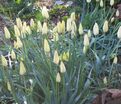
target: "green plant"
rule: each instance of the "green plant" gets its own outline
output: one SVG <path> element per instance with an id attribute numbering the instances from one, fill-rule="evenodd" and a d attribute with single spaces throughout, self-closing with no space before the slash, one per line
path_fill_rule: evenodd
<path id="1" fill-rule="evenodd" d="M 17 18 L 18 23 L 14 26 L 13 37 L 7 35 L 9 34 L 7 30 L 5 32 L 5 37 L 4 41 L 12 39 L 9 44 L 5 43 L 4 47 L 1 49 L 8 51 L 7 60 L 5 56 L 1 55 L 1 62 L 0 66 L 1 72 L 1 90 L 0 96 L 2 96 L 1 103 L 3 102 L 10 101 L 18 103 L 38 104 L 87 104 L 91 102 L 94 96 L 96 91 L 106 87 L 120 87 L 119 82 L 120 84 L 120 63 L 116 61 L 120 54 L 120 49 L 121 45 L 120 40 L 120 28 L 121 23 L 118 21 L 110 21 L 113 16 L 110 12 L 115 10 L 110 7 L 109 11 L 105 11 L 105 8 L 101 8 L 101 9 L 97 6 L 94 11 L 95 12 L 90 13 L 91 18 L 86 18 L 80 23 L 76 23 L 75 17 L 75 13 L 73 12 L 66 22 L 66 27 L 64 21 L 58 22 L 56 26 L 54 26 L 48 22 L 48 17 L 46 20 L 47 14 L 42 14 L 45 22 L 42 25 L 40 21 L 35 22 L 32 18 L 29 25 L 27 25 L 26 22 L 21 23 L 21 20 Z M 104 13 L 103 17 L 100 13 Z M 98 14 L 101 18 L 97 17 Z"/>

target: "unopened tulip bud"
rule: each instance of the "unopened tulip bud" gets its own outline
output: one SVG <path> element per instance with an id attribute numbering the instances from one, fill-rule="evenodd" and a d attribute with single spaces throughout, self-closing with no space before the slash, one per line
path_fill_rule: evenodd
<path id="1" fill-rule="evenodd" d="M 113 6 L 114 4 L 114 0 L 110 0 L 110 5 Z"/>
<path id="2" fill-rule="evenodd" d="M 18 36 L 16 41 L 14 41 L 14 48 L 18 49 L 19 48 L 23 47 L 23 44 L 19 37 Z"/>
<path id="3" fill-rule="evenodd" d="M 104 3 L 103 5 L 103 0 L 100 0 L 100 7 L 103 7 Z"/>
<path id="4" fill-rule="evenodd" d="M 71 15 L 71 20 L 74 21 L 75 21 L 76 17 L 75 16 L 75 12 L 72 12 Z"/>
<path id="5" fill-rule="evenodd" d="M 101 0 L 96 0 L 96 2 L 99 2 Z"/>
<path id="6" fill-rule="evenodd" d="M 16 55 L 13 49 L 11 52 L 11 57 L 13 60 L 16 59 Z"/>
<path id="7" fill-rule="evenodd" d="M 84 34 L 83 33 L 83 27 L 81 23 L 79 25 L 79 29 L 78 30 L 80 35 Z"/>
<path id="8" fill-rule="evenodd" d="M 38 21 L 37 24 L 37 32 L 42 32 L 42 25 L 40 21 Z"/>
<path id="9" fill-rule="evenodd" d="M 107 19 L 104 23 L 103 27 L 103 31 L 104 33 L 108 32 L 109 28 L 108 22 Z"/>
<path id="10" fill-rule="evenodd" d="M 61 77 L 59 72 L 58 71 L 56 78 L 56 82 L 59 83 L 61 82 Z"/>
<path id="11" fill-rule="evenodd" d="M 47 24 L 45 21 L 42 28 L 42 34 L 47 34 L 48 33 L 48 29 Z"/>
<path id="12" fill-rule="evenodd" d="M 120 40 L 121 38 L 121 26 L 120 26 L 117 33 L 117 36 Z"/>
<path id="13" fill-rule="evenodd" d="M 47 20 L 49 17 L 48 11 L 45 5 L 42 9 L 42 16 L 46 18 Z"/>
<path id="14" fill-rule="evenodd" d="M 11 36 L 9 31 L 7 27 L 4 27 L 4 34 L 6 39 L 10 39 Z"/>
<path id="15" fill-rule="evenodd" d="M 115 19 L 113 16 L 111 19 L 111 23 L 113 23 Z"/>
<path id="16" fill-rule="evenodd" d="M 113 62 L 113 64 L 117 64 L 118 60 L 117 56 L 115 56 Z"/>
<path id="17" fill-rule="evenodd" d="M 35 23 L 33 19 L 31 19 L 30 22 L 30 26 L 32 29 L 35 28 Z"/>
<path id="18" fill-rule="evenodd" d="M 2 54 L 1 57 L 2 66 L 6 67 L 7 65 L 8 67 L 8 64 L 6 59 Z"/>
<path id="19" fill-rule="evenodd" d="M 55 50 L 54 55 L 54 57 L 53 62 L 58 65 L 59 63 L 59 56 L 57 50 Z"/>
<path id="20" fill-rule="evenodd" d="M 93 27 L 93 33 L 94 35 L 98 35 L 99 33 L 99 27 L 97 23 L 95 23 Z"/>
<path id="21" fill-rule="evenodd" d="M 87 34 L 85 34 L 84 37 L 84 46 L 88 47 L 89 45 L 89 38 Z"/>
<path id="22" fill-rule="evenodd" d="M 61 23 L 60 20 L 57 24 L 57 27 L 58 33 L 62 33 Z"/>
<path id="23" fill-rule="evenodd" d="M 20 75 L 24 75 L 26 73 L 26 69 L 24 64 L 21 60 L 20 64 L 20 68 L 19 73 Z"/>
<path id="24" fill-rule="evenodd" d="M 18 25 L 14 25 L 14 32 L 16 37 L 19 36 L 20 36 L 20 32 L 18 27 L 16 26 Z"/>
<path id="25" fill-rule="evenodd" d="M 7 83 L 7 88 L 10 92 L 11 90 L 11 86 L 9 80 Z"/>
<path id="26" fill-rule="evenodd" d="M 104 77 L 103 81 L 106 86 L 107 84 L 107 77 Z"/>
<path id="27" fill-rule="evenodd" d="M 62 33 L 65 33 L 65 21 L 63 20 L 61 24 Z"/>
<path id="28" fill-rule="evenodd" d="M 117 9 L 116 13 L 116 17 L 119 17 L 120 13 L 118 9 Z"/>
<path id="29" fill-rule="evenodd" d="M 61 73 L 65 73 L 66 72 L 66 68 L 63 62 L 61 60 L 60 67 L 60 71 Z"/>
<path id="30" fill-rule="evenodd" d="M 16 24 L 19 29 L 22 29 L 22 22 L 20 18 L 16 18 Z"/>
<path id="31" fill-rule="evenodd" d="M 50 47 L 48 42 L 45 38 L 44 41 L 44 51 L 48 53 L 50 52 Z"/>
<path id="32" fill-rule="evenodd" d="M 32 32 L 29 25 L 28 27 L 27 25 L 26 30 L 27 34 L 30 34 L 28 35 L 32 34 Z"/>
<path id="33" fill-rule="evenodd" d="M 68 18 L 67 21 L 67 25 L 66 29 L 69 33 L 71 30 L 72 22 L 71 18 Z"/>
<path id="34" fill-rule="evenodd" d="M 86 0 L 88 4 L 89 2 L 90 4 L 91 0 Z"/>

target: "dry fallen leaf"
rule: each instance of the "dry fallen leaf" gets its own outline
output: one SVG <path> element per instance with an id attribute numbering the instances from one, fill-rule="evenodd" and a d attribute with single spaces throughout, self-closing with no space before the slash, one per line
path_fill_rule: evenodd
<path id="1" fill-rule="evenodd" d="M 97 96 L 94 100 L 92 104 L 121 104 L 121 90 L 117 89 L 107 89 L 105 90 L 104 90 L 99 94 Z"/>

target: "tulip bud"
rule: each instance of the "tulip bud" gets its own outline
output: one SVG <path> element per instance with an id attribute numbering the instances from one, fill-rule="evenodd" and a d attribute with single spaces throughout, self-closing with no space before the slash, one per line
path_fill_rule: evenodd
<path id="1" fill-rule="evenodd" d="M 11 86 L 9 80 L 7 83 L 7 88 L 10 92 L 11 90 Z"/>
<path id="2" fill-rule="evenodd" d="M 16 55 L 13 49 L 11 52 L 11 57 L 13 60 L 16 59 Z"/>
<path id="3" fill-rule="evenodd" d="M 86 0 L 88 4 L 89 2 L 90 4 L 91 0 Z"/>
<path id="4" fill-rule="evenodd" d="M 61 24 L 62 33 L 65 33 L 65 21 L 63 20 Z"/>
<path id="5" fill-rule="evenodd" d="M 54 41 L 58 41 L 59 40 L 58 33 L 55 33 L 53 37 L 54 39 Z"/>
<path id="6" fill-rule="evenodd" d="M 14 48 L 19 49 L 17 48 L 22 48 L 23 46 L 23 44 L 19 37 L 18 36 L 16 41 L 14 41 Z"/>
<path id="7" fill-rule="evenodd" d="M 16 18 L 16 24 L 19 29 L 22 29 L 22 22 L 20 18 Z"/>
<path id="8" fill-rule="evenodd" d="M 26 22 L 23 22 L 23 25 L 21 29 L 21 33 L 22 37 L 26 34 L 27 30 L 26 32 L 27 25 Z"/>
<path id="9" fill-rule="evenodd" d="M 65 73 L 66 72 L 66 68 L 63 62 L 61 60 L 60 67 L 60 71 L 61 73 Z"/>
<path id="10" fill-rule="evenodd" d="M 113 64 L 117 64 L 118 60 L 117 56 L 115 56 L 113 62 Z"/>
<path id="11" fill-rule="evenodd" d="M 115 19 L 113 16 L 111 19 L 111 23 L 113 23 Z"/>
<path id="12" fill-rule="evenodd" d="M 28 27 L 27 25 L 26 30 L 26 31 L 29 35 L 33 33 L 32 32 L 29 25 Z"/>
<path id="13" fill-rule="evenodd" d="M 59 63 L 59 56 L 57 50 L 55 50 L 54 55 L 54 57 L 53 62 L 58 65 Z"/>
<path id="14" fill-rule="evenodd" d="M 71 15 L 71 17 L 70 17 L 72 21 L 75 21 L 76 17 L 75 16 L 75 12 L 72 12 Z"/>
<path id="15" fill-rule="evenodd" d="M 2 54 L 1 57 L 2 66 L 6 67 L 7 65 L 8 67 L 8 64 L 6 59 Z"/>
<path id="16" fill-rule="evenodd" d="M 83 33 L 83 28 L 81 23 L 80 22 L 79 29 L 78 30 L 80 35 L 84 34 Z"/>
<path id="17" fill-rule="evenodd" d="M 85 34 L 84 37 L 84 46 L 88 47 L 89 45 L 89 38 L 87 34 Z"/>
<path id="18" fill-rule="evenodd" d="M 71 30 L 72 21 L 71 18 L 68 18 L 67 21 L 67 27 L 66 27 L 68 32 L 72 31 Z"/>
<path id="19" fill-rule="evenodd" d="M 93 27 L 93 33 L 94 35 L 98 35 L 99 33 L 99 27 L 97 23 L 95 23 Z"/>
<path id="20" fill-rule="evenodd" d="M 4 34 L 6 39 L 10 39 L 11 36 L 9 31 L 7 27 L 4 27 Z"/>
<path id="21" fill-rule="evenodd" d="M 61 77 L 59 72 L 58 71 L 56 78 L 56 82 L 59 83 L 61 82 Z"/>
<path id="22" fill-rule="evenodd" d="M 121 38 L 121 26 L 120 26 L 117 33 L 117 36 L 120 40 Z"/>
<path id="23" fill-rule="evenodd" d="M 96 0 L 96 2 L 99 2 L 99 0 Z"/>
<path id="24" fill-rule="evenodd" d="M 88 30 L 88 36 L 90 39 L 91 35 L 91 30 Z"/>
<path id="25" fill-rule="evenodd" d="M 57 27 L 58 33 L 62 33 L 61 23 L 60 20 L 57 24 Z"/>
<path id="26" fill-rule="evenodd" d="M 107 77 L 104 77 L 103 81 L 106 86 L 107 84 Z"/>
<path id="27" fill-rule="evenodd" d="M 33 19 L 31 19 L 30 22 L 30 26 L 32 29 L 35 28 L 35 23 Z"/>
<path id="28" fill-rule="evenodd" d="M 42 16 L 46 18 L 47 20 L 49 17 L 48 11 L 45 5 L 42 9 Z"/>
<path id="29" fill-rule="evenodd" d="M 18 25 L 14 25 L 14 32 L 16 37 L 19 36 L 20 36 L 20 32 L 17 26 Z"/>
<path id="30" fill-rule="evenodd" d="M 100 7 L 103 7 L 104 3 L 103 5 L 103 0 L 100 0 Z"/>
<path id="31" fill-rule="evenodd" d="M 48 33 L 48 29 L 47 24 L 45 21 L 42 28 L 42 34 L 47 34 Z"/>
<path id="32" fill-rule="evenodd" d="M 46 53 L 50 52 L 50 47 L 48 42 L 45 38 L 44 41 L 44 49 L 45 53 L 48 52 Z"/>
<path id="33" fill-rule="evenodd" d="M 118 9 L 117 9 L 116 13 L 116 17 L 119 17 L 120 13 Z"/>
<path id="34" fill-rule="evenodd" d="M 104 23 L 103 27 L 103 31 L 104 33 L 108 32 L 109 28 L 107 19 Z"/>
<path id="35" fill-rule="evenodd" d="M 38 21 L 37 24 L 37 32 L 42 32 L 42 25 L 40 21 Z"/>
<path id="36" fill-rule="evenodd" d="M 65 52 L 64 53 L 60 55 L 60 60 L 64 61 L 68 61 L 69 59 L 69 51 Z"/>
<path id="37" fill-rule="evenodd" d="M 23 62 L 21 60 L 20 63 L 20 68 L 19 73 L 20 75 L 24 75 L 26 73 L 26 69 Z"/>
<path id="38" fill-rule="evenodd" d="M 110 0 L 110 5 L 113 6 L 114 4 L 114 0 Z"/>

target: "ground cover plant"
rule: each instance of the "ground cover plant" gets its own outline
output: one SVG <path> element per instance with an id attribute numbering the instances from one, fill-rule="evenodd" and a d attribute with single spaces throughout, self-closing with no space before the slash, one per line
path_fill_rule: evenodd
<path id="1" fill-rule="evenodd" d="M 41 13 L 43 17 L 43 21 L 31 18 L 29 22 L 16 18 L 14 26 L 10 29 L 5 26 L 4 29 L 4 37 L 2 41 L 4 43 L 0 46 L 0 50 L 4 53 L 1 55 L 0 62 L 0 103 L 3 104 L 61 104 L 94 104 L 93 101 L 98 91 L 109 88 L 116 88 L 120 89 L 121 87 L 120 82 L 121 84 L 121 71 L 120 69 L 121 65 L 120 58 L 121 54 L 120 50 L 121 44 L 121 22 L 117 19 L 120 14 L 119 10 L 113 9 L 114 1 L 112 0 L 108 1 L 108 5 L 102 0 L 96 0 L 96 3 L 94 9 L 90 10 L 91 0 L 86 0 L 87 9 L 85 11 L 83 19 L 79 20 L 77 17 L 78 13 L 73 12 L 69 15 L 67 19 L 58 21 L 57 24 L 53 24 L 50 20 L 50 16 L 46 7 L 45 6 L 41 9 Z"/>

